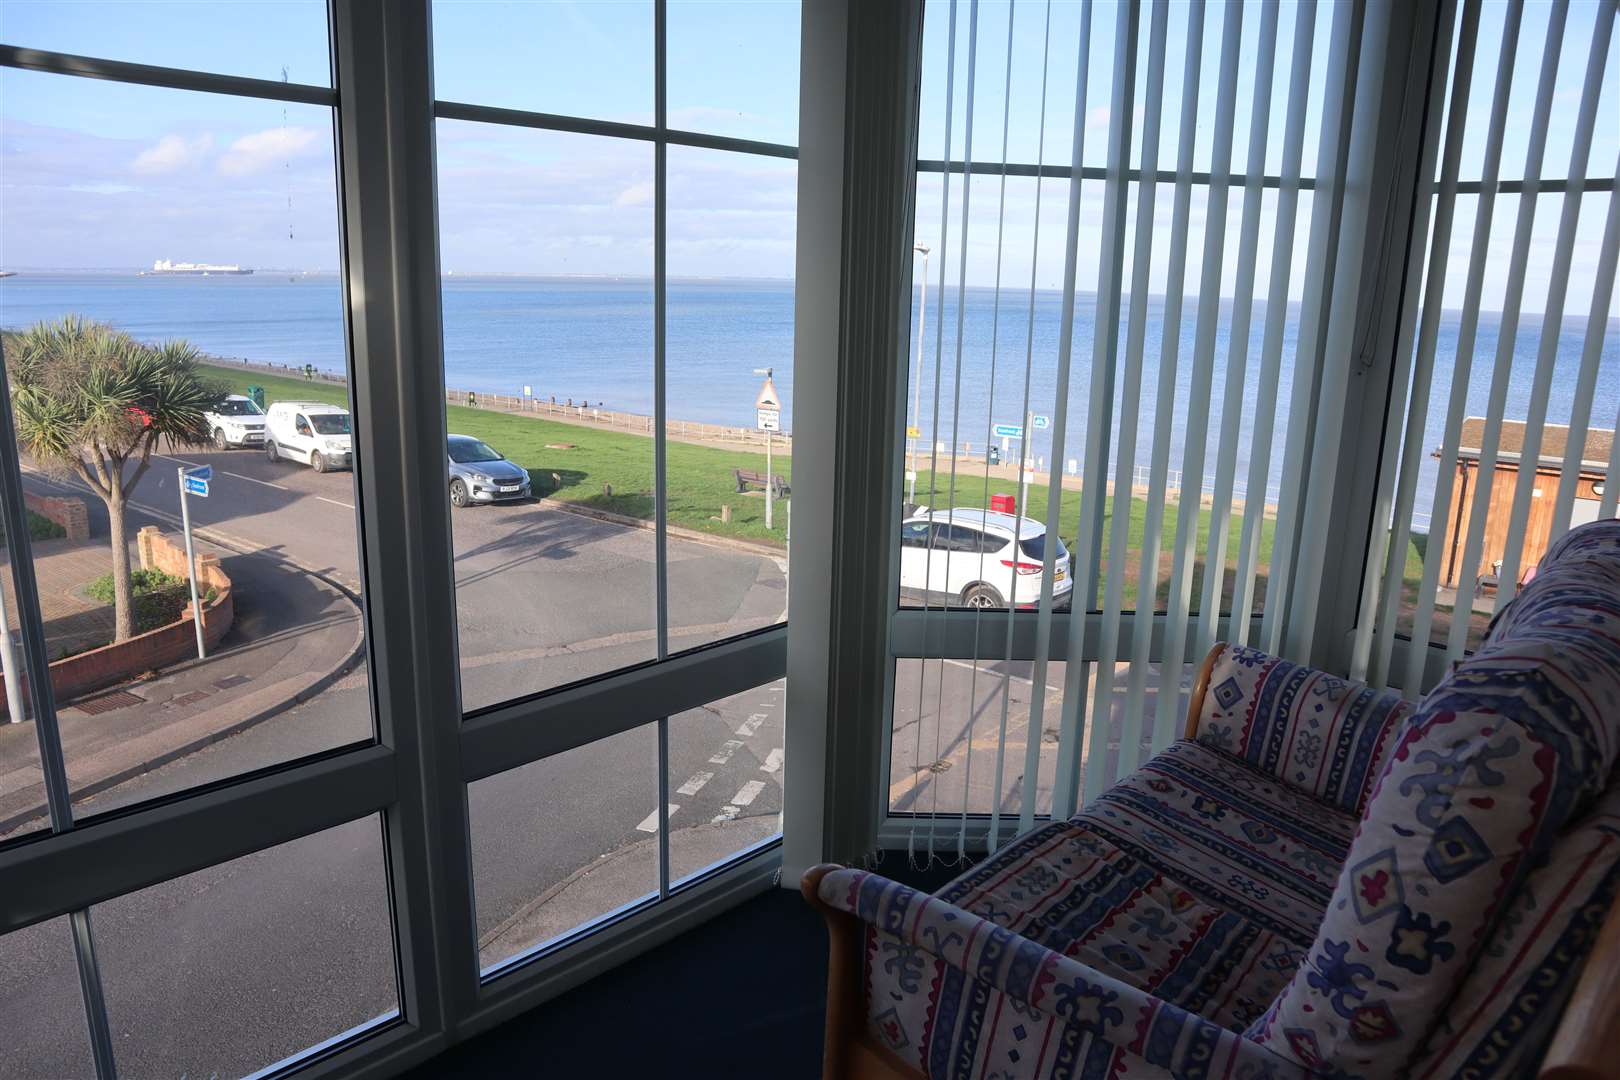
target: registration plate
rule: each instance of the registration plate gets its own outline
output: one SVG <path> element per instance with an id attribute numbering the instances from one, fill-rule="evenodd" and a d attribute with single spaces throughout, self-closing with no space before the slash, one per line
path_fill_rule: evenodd
<path id="1" fill-rule="evenodd" d="M 521 486 L 515 484 L 513 485 L 501 485 L 498 490 L 503 493 L 517 492 Z"/>

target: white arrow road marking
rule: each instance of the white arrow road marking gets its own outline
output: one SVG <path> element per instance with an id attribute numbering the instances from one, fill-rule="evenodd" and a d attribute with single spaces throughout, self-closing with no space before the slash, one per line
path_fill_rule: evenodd
<path id="1" fill-rule="evenodd" d="M 759 713 L 754 713 L 737 729 L 736 734 L 743 738 L 751 737 L 765 721 L 767 714 Z"/>
<path id="2" fill-rule="evenodd" d="M 636 830 L 648 833 L 657 833 L 659 826 L 659 812 L 655 810 L 636 826 Z M 673 816 L 679 808 L 679 804 L 669 804 L 667 810 L 668 816 Z"/>
<path id="3" fill-rule="evenodd" d="M 766 760 L 761 766 L 761 770 L 774 775 L 783 765 L 784 754 L 783 748 L 774 748 L 769 753 Z"/>
<path id="4" fill-rule="evenodd" d="M 699 771 L 677 790 L 679 794 L 690 797 L 696 795 L 715 774 L 710 771 Z"/>
<path id="5" fill-rule="evenodd" d="M 742 740 L 732 739 L 725 742 L 714 755 L 709 759 L 709 763 L 720 765 L 726 764 L 737 749 L 743 745 Z"/>
<path id="6" fill-rule="evenodd" d="M 765 787 L 765 783 L 757 780 L 752 780 L 745 783 L 731 800 L 731 804 L 740 807 L 750 805 Z"/>

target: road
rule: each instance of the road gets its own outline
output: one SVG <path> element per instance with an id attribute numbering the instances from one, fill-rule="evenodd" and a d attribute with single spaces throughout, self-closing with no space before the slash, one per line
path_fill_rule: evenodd
<path id="1" fill-rule="evenodd" d="M 229 1076 L 251 1071 L 389 1011 L 396 1003 L 380 826 L 367 818 L 121 898 L 93 909 L 121 1074 L 128 1077 Z M 463 696 L 471 709 L 638 662 L 653 655 L 653 535 L 532 504 L 459 510 L 453 514 Z M 470 785 L 468 799 L 481 960 L 486 966 L 656 889 L 657 778 L 655 730 L 647 726 Z M 778 827 L 784 771 L 783 689 L 779 682 L 671 719 L 669 791 L 673 875 L 677 878 L 768 835 Z M 197 526 L 240 549 L 236 564 L 287 559 L 358 587 L 353 479 L 238 453 L 185 455 L 215 468 L 212 496 L 191 503 Z M 86 801 L 83 814 L 137 803 L 371 736 L 371 701 L 363 666 L 303 705 Z M 0 1078 L 88 1076 L 78 987 L 63 919 L 0 939 L 0 1015 L 30 1018 L 0 1041 Z M 774 622 L 785 613 L 785 576 L 778 560 L 705 544 L 671 540 L 671 647 L 678 649 Z M 999 716 L 999 681 L 967 665 L 936 663 L 927 686 L 940 696 L 921 710 L 928 765 L 984 749 L 987 716 Z M 951 776 L 911 762 L 909 709 L 898 692 L 893 802 L 899 808 L 923 804 L 909 778 Z M 136 494 L 139 513 L 166 521 L 176 501 L 175 472 L 155 467 Z M 1027 725 L 1028 679 L 1013 671 L 1009 748 Z M 1021 752 L 1008 751 L 1006 798 L 1021 797 Z M 975 793 L 994 772 L 976 756 Z"/>

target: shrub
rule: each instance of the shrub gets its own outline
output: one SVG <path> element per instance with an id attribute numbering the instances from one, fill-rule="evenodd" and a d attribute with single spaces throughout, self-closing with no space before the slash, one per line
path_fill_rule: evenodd
<path id="1" fill-rule="evenodd" d="M 178 620 L 189 602 L 189 585 L 186 579 L 151 569 L 131 570 L 137 633 L 155 629 Z M 103 603 L 112 603 L 115 595 L 113 578 L 110 573 L 91 581 L 84 591 L 92 598 Z"/>

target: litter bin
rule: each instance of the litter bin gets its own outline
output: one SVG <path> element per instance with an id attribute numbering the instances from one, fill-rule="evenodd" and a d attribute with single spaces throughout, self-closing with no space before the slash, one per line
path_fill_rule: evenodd
<path id="1" fill-rule="evenodd" d="M 247 387 L 247 395 L 258 407 L 261 411 L 265 409 L 265 390 L 262 386 L 256 385 L 251 385 Z"/>
<path id="2" fill-rule="evenodd" d="M 988 450 L 988 463 L 991 465 L 999 465 L 1001 460 L 998 448 L 991 446 Z"/>

